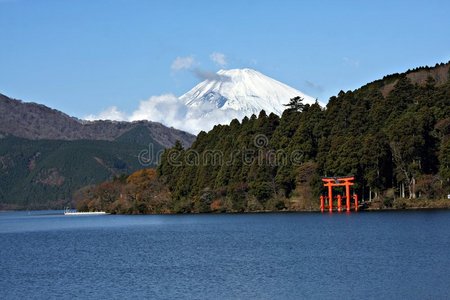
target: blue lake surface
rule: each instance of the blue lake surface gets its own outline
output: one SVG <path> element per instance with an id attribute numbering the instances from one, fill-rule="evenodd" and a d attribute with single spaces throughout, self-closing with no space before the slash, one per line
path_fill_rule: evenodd
<path id="1" fill-rule="evenodd" d="M 142 298 L 153 299 L 359 299 L 450 299 L 450 211 L 423 211 L 334 214 L 299 213 L 275 214 L 114 216 L 63 216 L 61 211 L 41 211 L 37 212 L 0 212 L 0 299 L 59 299 L 63 298 L 104 299 Z"/>

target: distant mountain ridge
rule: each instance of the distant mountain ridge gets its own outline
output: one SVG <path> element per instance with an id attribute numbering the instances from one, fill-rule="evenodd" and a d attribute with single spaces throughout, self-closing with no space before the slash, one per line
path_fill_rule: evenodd
<path id="1" fill-rule="evenodd" d="M 39 104 L 22 102 L 0 94 L 0 208 L 13 209 L 28 208 L 33 209 L 62 208 L 68 204 L 76 190 L 94 184 L 144 168 L 156 166 L 159 153 L 165 148 L 173 146 L 178 139 L 186 148 L 191 145 L 196 136 L 179 130 L 166 127 L 159 123 L 146 121 L 128 122 L 101 121 L 89 122 L 76 119 L 58 111 Z"/>
<path id="2" fill-rule="evenodd" d="M 139 126 L 143 126 L 147 128 L 150 136 L 157 142 L 165 147 L 172 147 L 178 139 L 185 147 L 190 146 L 195 138 L 194 135 L 173 128 L 169 128 L 159 123 L 148 121 L 125 122 L 111 121 L 86 121 L 77 119 L 59 111 L 40 104 L 23 102 L 19 100 L 12 99 L 0 93 L 0 134 L 5 134 L 27 139 L 36 140 L 40 139 L 59 140 L 101 140 L 112 141 L 119 137 L 123 134 Z"/>

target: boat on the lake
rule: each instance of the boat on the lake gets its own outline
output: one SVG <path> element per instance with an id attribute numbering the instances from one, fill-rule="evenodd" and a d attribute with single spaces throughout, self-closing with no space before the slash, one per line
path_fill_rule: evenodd
<path id="1" fill-rule="evenodd" d="M 79 212 L 75 210 L 73 210 L 66 208 L 64 211 L 64 215 L 78 216 L 85 215 L 105 215 L 110 214 L 103 211 L 85 212 Z"/>

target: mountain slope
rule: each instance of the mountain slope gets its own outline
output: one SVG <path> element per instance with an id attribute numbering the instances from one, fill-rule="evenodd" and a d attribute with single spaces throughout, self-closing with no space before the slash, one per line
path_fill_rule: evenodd
<path id="1" fill-rule="evenodd" d="M 155 166 L 158 154 L 165 148 L 174 145 L 178 139 L 187 147 L 191 144 L 195 137 L 185 132 L 164 126 L 159 123 L 140 121 L 131 123 L 106 121 L 85 122 L 39 104 L 25 103 L 0 95 L 0 208 L 61 208 L 70 201 L 73 192 L 87 185 L 92 185 L 122 174 L 127 174 L 142 168 Z"/>
<path id="2" fill-rule="evenodd" d="M 268 114 L 273 113 L 281 115 L 285 108 L 284 104 L 288 103 L 290 99 L 299 96 L 304 98 L 304 104 L 312 104 L 317 100 L 295 89 L 252 69 L 234 69 L 230 70 L 220 70 L 211 78 L 200 83 L 188 92 L 179 98 L 188 108 L 188 117 L 191 118 L 201 119 L 210 116 L 225 124 L 235 118 L 241 119 L 245 116 L 249 117 L 253 114 L 258 115 L 261 110 L 265 110 Z"/>
<path id="3" fill-rule="evenodd" d="M 10 136 L 0 140 L 0 207 L 21 208 L 32 208 L 37 209 L 52 208 L 62 208 L 72 196 L 73 192 L 82 187 L 100 182 L 115 176 L 132 172 L 143 167 L 136 156 L 147 146 L 113 141 L 92 141 L 82 140 L 72 141 L 50 140 L 28 140 Z"/>
<path id="4" fill-rule="evenodd" d="M 147 167 L 155 167 L 159 156 L 165 147 L 155 141 L 148 133 L 148 128 L 143 125 L 134 128 L 112 141 L 96 140 L 30 140 L 12 136 L 0 137 L 0 208 L 32 208 L 36 209 L 61 208 L 72 198 L 73 192 L 85 186 L 94 184 Z"/>
<path id="5" fill-rule="evenodd" d="M 67 115 L 61 112 L 36 103 L 28 103 L 13 99 L 1 94 L 0 95 L 0 134 L 12 135 L 18 137 L 35 140 L 39 139 L 62 140 L 79 140 L 83 139 L 92 140 L 107 140 L 111 141 L 117 138 L 123 134 L 139 126 L 145 126 L 153 140 L 165 147 L 169 147 L 175 144 L 176 140 L 180 140 L 184 146 L 189 146 L 193 141 L 195 136 L 177 129 L 167 127 L 159 123 L 148 121 L 125 122 L 109 121 L 92 121 L 94 122 L 83 121 Z"/>

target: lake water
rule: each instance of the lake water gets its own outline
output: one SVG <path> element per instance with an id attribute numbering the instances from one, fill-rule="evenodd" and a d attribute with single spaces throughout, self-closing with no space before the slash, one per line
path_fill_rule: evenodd
<path id="1" fill-rule="evenodd" d="M 61 212 L 48 211 L 44 212 L 0 212 L 0 299 L 59 298 L 117 299 L 126 298 L 170 299 L 273 299 L 336 298 L 357 299 L 364 298 L 393 299 L 450 299 L 450 211 L 424 211 L 336 214 L 297 213 L 279 214 L 192 215 L 148 216 L 63 216 Z"/>

